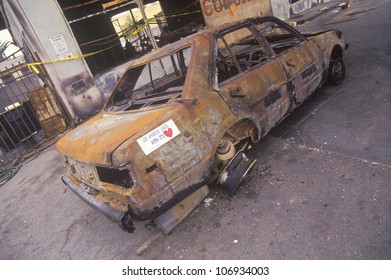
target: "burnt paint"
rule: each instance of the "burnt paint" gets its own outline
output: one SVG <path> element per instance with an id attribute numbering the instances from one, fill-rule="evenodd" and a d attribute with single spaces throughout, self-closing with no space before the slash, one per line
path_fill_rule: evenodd
<path id="1" fill-rule="evenodd" d="M 196 191 L 205 185 L 209 182 L 209 176 L 207 176 L 198 183 L 191 186 L 181 191 L 168 201 L 155 208 L 153 211 L 145 211 L 138 213 L 138 216 L 142 218 L 143 219 L 147 219 L 152 220 L 156 218 L 174 206 L 192 193 Z"/>
<path id="2" fill-rule="evenodd" d="M 292 81 L 289 81 L 287 84 L 287 88 L 289 92 L 289 93 L 293 93 L 295 89 L 295 86 Z"/>
<path id="3" fill-rule="evenodd" d="M 86 83 L 84 79 L 81 79 L 71 84 L 71 94 L 76 95 L 78 95 L 84 92 L 88 89 Z"/>
<path id="4" fill-rule="evenodd" d="M 282 97 L 280 91 L 281 90 L 276 90 L 274 91 L 273 91 L 265 97 L 264 102 L 265 106 L 268 107 L 275 103 L 276 101 Z"/>
<path id="5" fill-rule="evenodd" d="M 89 89 L 94 86 L 94 82 L 91 76 L 90 76 L 85 73 L 81 74 L 79 74 L 69 78 L 65 79 L 63 79 L 61 85 L 62 91 L 68 93 L 72 94 L 72 96 L 76 96 L 81 94 L 85 92 Z"/>
<path id="6" fill-rule="evenodd" d="M 301 77 L 304 79 L 305 79 L 310 76 L 311 76 L 315 73 L 317 72 L 317 68 L 315 64 L 313 64 L 304 71 L 301 73 Z"/>
<path id="7" fill-rule="evenodd" d="M 146 173 L 149 174 L 154 171 L 154 170 L 158 168 L 158 164 L 156 163 L 155 163 L 147 168 L 146 169 Z"/>

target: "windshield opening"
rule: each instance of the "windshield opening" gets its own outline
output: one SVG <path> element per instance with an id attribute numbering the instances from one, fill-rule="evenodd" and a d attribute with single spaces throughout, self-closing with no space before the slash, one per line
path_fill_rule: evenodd
<path id="1" fill-rule="evenodd" d="M 180 50 L 174 53 L 149 62 L 145 64 L 127 70 L 119 82 L 111 96 L 105 109 L 111 111 L 134 110 L 153 105 L 160 105 L 168 102 L 172 99 L 181 97 L 181 95 L 185 81 L 188 66 L 190 62 L 191 47 Z"/>

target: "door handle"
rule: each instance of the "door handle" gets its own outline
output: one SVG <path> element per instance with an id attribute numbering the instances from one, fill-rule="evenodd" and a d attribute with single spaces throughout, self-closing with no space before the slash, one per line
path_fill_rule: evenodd
<path id="1" fill-rule="evenodd" d="M 229 95 L 234 98 L 238 97 L 241 98 L 245 97 L 245 95 L 241 93 L 240 89 L 238 88 L 234 88 L 236 89 L 233 89 L 229 91 Z"/>
<path id="2" fill-rule="evenodd" d="M 294 68 L 296 67 L 296 65 L 288 61 L 286 63 L 289 67 Z"/>

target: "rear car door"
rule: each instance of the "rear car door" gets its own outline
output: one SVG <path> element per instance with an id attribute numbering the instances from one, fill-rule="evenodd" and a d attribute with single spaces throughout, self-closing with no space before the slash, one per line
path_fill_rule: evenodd
<path id="1" fill-rule="evenodd" d="M 214 89 L 219 92 L 222 97 L 231 110 L 239 119 L 246 118 L 250 118 L 255 119 L 261 123 L 264 132 L 275 125 L 288 111 L 290 106 L 289 92 L 286 86 L 287 75 L 282 64 L 278 59 L 273 59 L 271 52 L 252 25 L 248 21 L 247 23 L 224 31 L 216 35 L 215 40 L 215 48 L 214 63 L 215 67 L 214 80 Z"/>
<path id="2" fill-rule="evenodd" d="M 275 19 L 271 19 L 266 21 L 260 21 L 254 25 L 261 33 L 268 43 L 273 54 L 282 62 L 288 77 L 288 86 L 291 92 L 292 98 L 297 106 L 301 103 L 321 84 L 324 67 L 321 50 L 312 42 L 308 40 L 302 35 L 288 25 Z"/>

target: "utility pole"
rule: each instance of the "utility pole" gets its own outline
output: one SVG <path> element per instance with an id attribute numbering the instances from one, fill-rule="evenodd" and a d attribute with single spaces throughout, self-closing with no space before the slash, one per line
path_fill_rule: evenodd
<path id="1" fill-rule="evenodd" d="M 156 41 L 154 37 L 147 19 L 147 17 L 145 13 L 144 6 L 142 0 L 135 0 L 137 4 L 139 7 L 141 14 L 143 18 L 146 23 L 146 30 L 149 37 L 151 41 L 153 48 L 156 49 L 158 48 Z"/>

